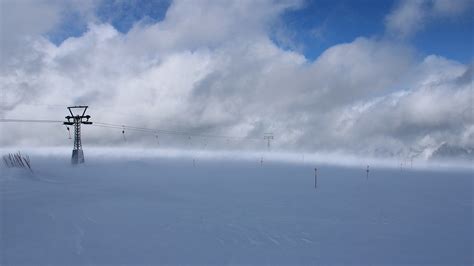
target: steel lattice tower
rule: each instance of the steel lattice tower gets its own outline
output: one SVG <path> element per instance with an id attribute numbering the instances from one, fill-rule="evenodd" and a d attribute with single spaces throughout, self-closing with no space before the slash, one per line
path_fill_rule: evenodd
<path id="1" fill-rule="evenodd" d="M 76 121 L 74 121 L 74 150 L 80 150 L 82 149 L 81 138 L 81 123 Z M 74 120 L 76 120 L 75 118 Z"/>
<path id="2" fill-rule="evenodd" d="M 265 133 L 264 136 L 264 140 L 267 140 L 267 147 L 269 151 L 270 149 L 270 141 L 274 139 L 273 134 L 274 133 Z"/>
<path id="3" fill-rule="evenodd" d="M 86 109 L 87 111 L 88 106 L 70 106 L 72 107 L 67 107 L 71 115 L 72 116 L 66 116 L 67 122 L 62 123 L 65 125 L 74 125 L 74 147 L 72 152 L 71 163 L 76 164 L 84 163 L 84 156 L 82 148 L 81 137 L 81 124 L 93 124 L 89 121 L 90 117 L 89 115 L 85 115 Z M 79 114 L 82 108 L 82 115 L 74 114 L 73 112 L 74 109 L 79 109 Z"/>

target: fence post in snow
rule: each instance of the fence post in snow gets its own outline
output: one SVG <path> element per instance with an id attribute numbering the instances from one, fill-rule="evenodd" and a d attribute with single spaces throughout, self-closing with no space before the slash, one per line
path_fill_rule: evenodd
<path id="1" fill-rule="evenodd" d="M 315 175 L 314 184 L 316 190 L 317 187 L 317 168 L 313 169 L 315 170 Z"/>

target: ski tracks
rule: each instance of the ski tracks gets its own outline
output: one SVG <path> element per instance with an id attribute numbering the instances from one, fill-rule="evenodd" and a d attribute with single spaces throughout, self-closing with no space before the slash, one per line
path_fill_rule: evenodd
<path id="1" fill-rule="evenodd" d="M 307 232 L 296 232 L 293 234 L 284 234 L 284 235 L 276 233 L 263 229 L 263 226 L 249 227 L 239 225 L 232 223 L 228 223 L 225 231 L 216 238 L 223 245 L 230 242 L 234 244 L 249 244 L 253 246 L 270 245 L 281 247 L 287 246 L 310 245 L 314 245 L 315 242 Z M 229 233 L 225 233 L 226 230 Z"/>

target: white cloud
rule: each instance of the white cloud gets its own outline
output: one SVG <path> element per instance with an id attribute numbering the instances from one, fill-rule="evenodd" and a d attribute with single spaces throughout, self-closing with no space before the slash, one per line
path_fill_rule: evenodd
<path id="1" fill-rule="evenodd" d="M 391 13 L 386 16 L 386 26 L 389 33 L 404 37 L 409 37 L 425 27 L 432 20 L 440 18 L 455 18 L 471 8 L 473 2 L 470 0 L 457 0 L 453 1 L 449 0 L 401 0 Z"/>
<path id="2" fill-rule="evenodd" d="M 0 65 L 0 71 L 4 71 L 9 67 L 26 69 L 22 64 L 26 61 L 32 62 L 35 60 L 41 60 L 41 54 L 36 52 L 36 42 L 41 41 L 41 37 L 56 29 L 67 17 L 73 11 L 80 15 L 79 17 L 85 20 L 95 20 L 93 13 L 96 2 L 92 0 L 73 0 L 69 1 L 47 0 L 2 0 L 0 4 L 0 57 L 2 61 Z M 34 68 L 36 64 L 28 67 Z"/>

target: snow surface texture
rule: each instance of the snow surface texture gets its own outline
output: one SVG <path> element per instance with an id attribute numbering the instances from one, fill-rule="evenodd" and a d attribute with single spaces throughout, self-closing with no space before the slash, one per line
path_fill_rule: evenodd
<path id="1" fill-rule="evenodd" d="M 69 165 L 70 150 L 47 155 L 30 154 L 34 175 L 22 169 L 1 169 L 0 183 L 1 209 L 0 265 L 29 265 L 151 264 L 270 264 L 420 264 L 473 265 L 473 175 L 470 169 L 457 171 L 446 169 L 440 171 L 371 167 L 368 179 L 365 165 L 345 167 L 311 163 L 286 162 L 264 158 L 262 166 L 260 157 L 241 159 L 220 159 L 210 156 L 148 156 L 138 159 L 85 152 L 86 164 L 75 167 Z M 314 167 L 318 167 L 318 188 L 314 188 Z"/>

